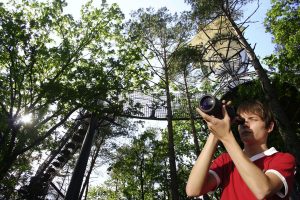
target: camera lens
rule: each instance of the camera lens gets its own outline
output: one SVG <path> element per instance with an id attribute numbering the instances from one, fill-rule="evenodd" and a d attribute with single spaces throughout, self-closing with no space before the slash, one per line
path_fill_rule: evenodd
<path id="1" fill-rule="evenodd" d="M 223 118 L 222 109 L 222 105 L 221 101 L 220 101 L 215 97 L 211 95 L 207 94 L 207 95 L 202 96 L 199 103 L 199 107 L 204 113 L 215 116 L 216 117 L 221 119 Z"/>
<path id="2" fill-rule="evenodd" d="M 215 101 L 213 97 L 209 96 L 205 96 L 201 98 L 200 104 L 201 110 L 205 111 L 209 111 L 210 110 L 214 107 L 215 103 Z"/>
<path id="3" fill-rule="evenodd" d="M 212 115 L 217 118 L 221 119 L 223 118 L 222 107 L 222 102 L 219 100 L 214 96 L 208 94 L 203 96 L 202 96 L 199 103 L 199 107 L 201 111 L 209 115 Z M 246 121 L 240 116 L 236 115 L 235 111 L 233 106 L 226 106 L 226 109 L 229 116 L 232 119 L 233 123 L 240 124 L 242 124 Z"/>

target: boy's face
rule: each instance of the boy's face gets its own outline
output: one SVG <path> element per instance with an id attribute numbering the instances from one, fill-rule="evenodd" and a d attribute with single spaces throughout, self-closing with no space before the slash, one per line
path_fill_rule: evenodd
<path id="1" fill-rule="evenodd" d="M 273 124 L 270 125 L 270 127 L 266 127 L 266 125 L 262 118 L 256 114 L 247 112 L 248 113 L 240 113 L 240 116 L 244 118 L 245 119 L 245 123 L 243 125 L 239 125 L 238 128 L 239 134 L 241 139 L 245 145 L 257 145 L 266 144 L 267 142 L 268 135 L 273 129 Z"/>

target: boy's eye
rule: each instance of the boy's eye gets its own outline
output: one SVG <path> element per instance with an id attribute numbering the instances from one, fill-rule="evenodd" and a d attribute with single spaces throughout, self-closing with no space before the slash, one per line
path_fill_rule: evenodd
<path id="1" fill-rule="evenodd" d="M 249 120 L 253 121 L 257 121 L 259 119 L 255 117 L 250 117 Z"/>

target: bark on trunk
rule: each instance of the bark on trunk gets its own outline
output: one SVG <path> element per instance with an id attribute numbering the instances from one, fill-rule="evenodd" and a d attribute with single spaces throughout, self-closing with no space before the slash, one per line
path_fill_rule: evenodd
<path id="1" fill-rule="evenodd" d="M 167 120 L 168 126 L 167 124 L 168 134 L 168 153 L 170 169 L 171 185 L 170 183 L 172 200 L 179 200 L 179 193 L 178 189 L 179 189 L 178 185 L 177 176 L 176 163 L 176 159 L 174 145 L 174 135 L 172 122 L 172 118 L 171 97 L 169 86 L 169 83 L 168 68 L 166 64 L 165 71 L 165 79 L 166 89 L 165 87 L 167 102 Z"/>
<path id="2" fill-rule="evenodd" d="M 196 157 L 199 156 L 200 152 L 200 148 L 199 144 L 196 130 L 194 117 L 194 113 L 191 105 L 189 89 L 188 88 L 187 77 L 185 72 L 184 75 L 184 80 L 185 86 L 186 96 L 188 103 L 189 113 L 191 125 L 193 138 L 194 142 L 195 150 Z"/>

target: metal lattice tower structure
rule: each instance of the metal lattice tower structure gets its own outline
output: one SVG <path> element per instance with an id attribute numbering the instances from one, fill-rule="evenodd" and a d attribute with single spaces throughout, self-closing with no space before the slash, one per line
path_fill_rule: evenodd
<path id="1" fill-rule="evenodd" d="M 223 16 L 214 19 L 211 23 L 207 24 L 191 41 L 189 45 L 198 47 L 204 56 L 203 57 L 203 62 L 207 69 L 206 75 L 208 79 L 218 85 L 217 88 L 216 94 L 224 93 L 229 90 L 241 84 L 252 80 L 256 76 L 255 72 L 251 66 L 251 63 L 244 48 L 240 43 L 234 34 L 234 30 L 231 25 L 229 21 Z M 242 31 L 245 28 L 241 27 Z"/>

